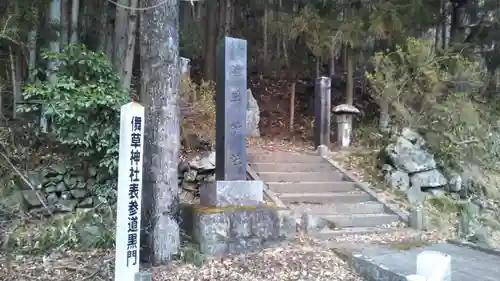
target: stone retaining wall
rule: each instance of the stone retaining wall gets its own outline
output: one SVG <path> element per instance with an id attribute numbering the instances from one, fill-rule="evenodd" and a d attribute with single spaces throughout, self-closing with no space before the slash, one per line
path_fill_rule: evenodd
<path id="1" fill-rule="evenodd" d="M 23 205 L 29 212 L 43 207 L 42 203 L 36 193 L 38 193 L 46 202 L 52 211 L 56 211 L 64 212 L 73 211 L 77 208 L 93 208 L 97 201 L 96 195 L 91 192 L 97 183 L 97 170 L 91 169 L 84 172 L 80 169 L 71 169 L 62 164 L 54 164 L 49 166 L 27 173 L 27 179 L 35 189 L 34 190 L 22 180 L 16 179 L 18 186 L 21 188 L 22 200 Z"/>

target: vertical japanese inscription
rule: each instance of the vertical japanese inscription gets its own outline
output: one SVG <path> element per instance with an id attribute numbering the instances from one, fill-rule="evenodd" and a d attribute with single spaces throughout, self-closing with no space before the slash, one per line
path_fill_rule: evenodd
<path id="1" fill-rule="evenodd" d="M 141 198 L 143 166 L 144 118 L 144 107 L 138 103 L 132 102 L 121 107 L 120 128 L 120 139 L 119 150 L 117 203 L 115 265 L 115 280 L 129 281 L 133 281 L 135 273 L 139 272 L 140 252 L 139 254 L 141 211 Z"/>
<path id="2" fill-rule="evenodd" d="M 216 175 L 218 180 L 246 180 L 246 167 L 247 163 L 246 140 L 246 112 L 248 99 L 247 96 L 247 44 L 246 40 L 227 37 L 222 39 L 218 47 L 217 58 L 218 75 L 217 80 L 217 118 L 216 141 L 217 155 L 221 155 L 216 158 Z"/>
<path id="3" fill-rule="evenodd" d="M 139 229 L 138 225 L 139 207 L 139 187 L 140 181 L 139 174 L 143 174 L 141 172 L 142 168 L 140 164 L 141 160 L 141 150 L 142 129 L 143 121 L 141 116 L 133 116 L 131 122 L 131 131 L 130 144 L 131 148 L 130 155 L 130 168 L 128 196 L 128 222 L 127 255 L 127 267 L 130 265 L 136 265 L 138 261 L 138 235 Z"/>

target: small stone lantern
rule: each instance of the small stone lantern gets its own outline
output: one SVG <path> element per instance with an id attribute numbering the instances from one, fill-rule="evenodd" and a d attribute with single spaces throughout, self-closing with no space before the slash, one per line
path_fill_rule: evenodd
<path id="1" fill-rule="evenodd" d="M 336 117 L 337 127 L 337 141 L 341 149 L 342 148 L 348 148 L 350 144 L 351 140 L 352 124 L 352 118 L 354 114 L 359 114 L 360 112 L 358 109 L 351 105 L 346 104 L 342 104 L 334 107 L 332 111 Z"/>

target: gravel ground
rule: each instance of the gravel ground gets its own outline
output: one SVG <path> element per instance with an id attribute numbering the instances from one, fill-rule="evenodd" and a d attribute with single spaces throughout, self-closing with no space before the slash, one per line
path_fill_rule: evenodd
<path id="1" fill-rule="evenodd" d="M 298 239 L 292 243 L 278 248 L 272 248 L 256 253 L 243 254 L 209 261 L 200 267 L 178 261 L 174 262 L 167 266 L 153 267 L 153 281 L 178 281 L 215 280 L 219 281 L 274 280 L 280 281 L 289 280 L 329 280 L 356 281 L 361 279 L 349 269 L 347 265 L 331 250 L 324 247 L 321 243 L 308 239 Z M 76 252 L 67 252 L 43 256 L 18 255 L 12 256 L 0 256 L 0 281 L 31 281 L 35 280 L 58 281 L 70 281 L 113 280 L 113 252 L 107 251 L 93 251 L 84 253 Z"/>
<path id="2" fill-rule="evenodd" d="M 310 240 L 302 240 L 283 247 L 268 249 L 258 253 L 235 256 L 218 260 L 212 260 L 204 266 L 200 268 L 185 264 L 173 264 L 165 268 L 154 268 L 154 280 L 176 281 L 213 280 L 250 281 L 257 280 L 261 281 L 306 280 L 352 281 L 363 280 L 359 276 L 352 272 L 344 261 L 343 261 L 331 250 L 325 247 L 320 243 L 314 242 Z"/>
<path id="3" fill-rule="evenodd" d="M 237 255 L 209 261 L 200 267 L 178 261 L 173 262 L 167 266 L 153 267 L 153 281 L 209 281 L 213 280 L 222 281 L 270 281 L 275 280 L 279 281 L 294 280 L 363 281 L 360 277 L 351 270 L 346 263 L 337 256 L 330 248 L 340 245 L 351 245 L 388 244 L 398 242 L 408 242 L 419 241 L 438 242 L 442 241 L 438 234 L 433 232 L 419 232 L 406 229 L 402 229 L 389 233 L 385 233 L 365 235 L 349 235 L 335 238 L 328 241 L 323 241 L 307 238 L 298 238 L 293 242 L 278 248 L 266 249 L 260 252 Z M 0 281 L 31 281 L 35 280 L 46 281 L 96 281 L 113 280 L 113 270 L 114 252 L 108 251 L 72 252 L 71 251 L 42 256 L 20 255 L 10 255 L 0 254 Z"/>

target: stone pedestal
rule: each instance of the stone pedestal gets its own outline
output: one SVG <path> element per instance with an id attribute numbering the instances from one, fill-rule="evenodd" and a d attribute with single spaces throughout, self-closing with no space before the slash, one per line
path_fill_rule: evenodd
<path id="1" fill-rule="evenodd" d="M 200 187 L 200 205 L 207 207 L 217 207 L 240 206 L 253 206 L 262 204 L 263 200 L 263 195 L 264 183 L 261 181 L 256 181 L 236 180 L 234 181 L 222 181 L 208 182 Z"/>
<path id="2" fill-rule="evenodd" d="M 218 257 L 228 254 L 246 252 L 258 250 L 275 245 L 280 242 L 294 239 L 296 232 L 296 224 L 295 219 L 291 211 L 286 209 L 281 209 L 277 207 L 264 204 L 256 206 L 230 206 L 219 208 L 213 208 L 198 206 L 193 206 L 193 235 L 200 247 L 200 251 L 207 256 Z"/>

